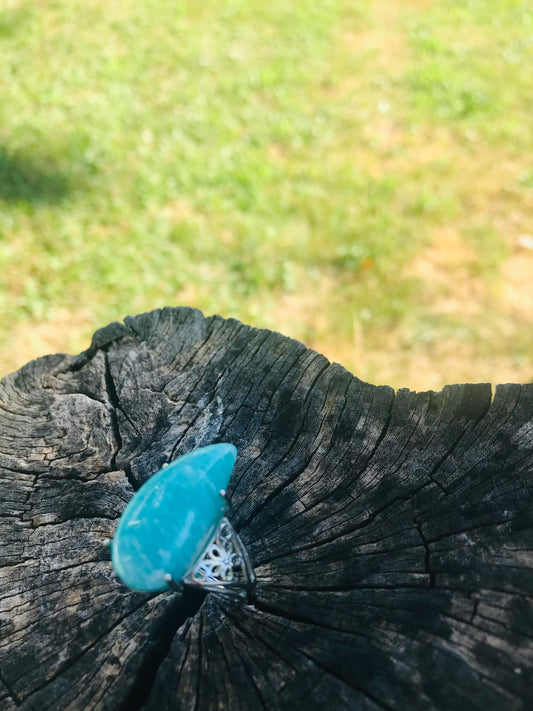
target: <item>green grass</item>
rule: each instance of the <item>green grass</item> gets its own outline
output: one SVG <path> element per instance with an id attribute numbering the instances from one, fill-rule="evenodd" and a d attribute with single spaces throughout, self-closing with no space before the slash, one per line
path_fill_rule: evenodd
<path id="1" fill-rule="evenodd" d="M 185 303 L 256 325 L 281 329 L 341 361 L 362 377 L 396 385 L 438 387 L 450 380 L 533 378 L 531 316 L 507 298 L 506 265 L 514 255 L 518 237 L 529 230 L 533 202 L 531 109 L 533 105 L 533 11 L 527 0 L 459 1 L 354 3 L 347 0 L 174 3 L 112 3 L 57 0 L 45 3 L 14 2 L 0 13 L 0 264 L 0 373 L 48 349 L 76 351 L 86 347 L 91 332 L 109 321 L 160 306 Z M 447 242 L 464 251 L 463 261 L 451 256 Z"/>

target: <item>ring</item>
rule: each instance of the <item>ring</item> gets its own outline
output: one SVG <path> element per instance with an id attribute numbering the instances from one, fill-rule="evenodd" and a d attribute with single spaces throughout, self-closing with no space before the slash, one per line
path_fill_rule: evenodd
<path id="1" fill-rule="evenodd" d="M 185 586 L 216 593 L 235 599 L 245 600 L 251 595 L 255 581 L 255 574 L 245 547 L 226 516 L 228 503 L 225 492 L 237 457 L 237 450 L 233 444 L 222 443 L 196 449 L 166 465 L 143 484 L 127 505 L 121 516 L 113 539 L 109 542 L 113 566 L 120 579 L 129 587 L 137 591 L 156 592 L 168 590 L 183 591 Z"/>

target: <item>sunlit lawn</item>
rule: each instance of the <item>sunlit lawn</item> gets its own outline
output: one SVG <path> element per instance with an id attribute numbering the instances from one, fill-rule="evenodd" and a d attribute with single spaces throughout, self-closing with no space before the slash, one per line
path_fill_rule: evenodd
<path id="1" fill-rule="evenodd" d="M 92 331 L 112 320 L 165 305 L 185 304 L 292 335 L 341 363 L 365 380 L 423 389 L 459 381 L 524 381 L 533 379 L 533 9 L 529 0 L 415 0 L 213 1 L 198 2 L 57 0 L 48 2 L 9 2 L 0 18 L 0 375 L 43 353 L 86 349 Z"/>

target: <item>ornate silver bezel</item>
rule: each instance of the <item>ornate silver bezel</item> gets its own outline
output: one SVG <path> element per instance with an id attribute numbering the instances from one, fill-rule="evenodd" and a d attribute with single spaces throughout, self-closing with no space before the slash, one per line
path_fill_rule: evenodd
<path id="1" fill-rule="evenodd" d="M 178 584 L 169 575 L 165 576 L 170 586 L 175 589 L 181 589 L 180 585 L 208 592 L 214 592 L 229 598 L 244 600 L 248 599 L 252 592 L 256 579 L 250 559 L 240 538 L 227 518 L 223 517 L 212 538 L 199 559 Z"/>
<path id="2" fill-rule="evenodd" d="M 215 592 L 231 597 L 247 598 L 253 587 L 255 576 L 248 554 L 238 535 L 227 518 L 223 517 L 213 537 L 199 560 L 189 572 L 183 578 L 183 584 L 188 586 L 199 587 L 204 590 Z"/>

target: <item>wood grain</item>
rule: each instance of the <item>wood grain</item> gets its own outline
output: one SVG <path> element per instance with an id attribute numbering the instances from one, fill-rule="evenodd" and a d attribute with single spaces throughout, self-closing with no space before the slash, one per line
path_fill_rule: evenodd
<path id="1" fill-rule="evenodd" d="M 533 385 L 467 385 L 447 386 L 443 391 L 419 393 L 369 385 L 292 339 L 185 308 L 160 310 L 108 326 L 95 334 L 91 348 L 77 357 L 58 355 L 37 359 L 1 381 L 0 390 L 0 709 L 32 711 L 95 710 L 129 711 L 293 709 L 430 710 L 477 709 L 516 710 L 533 708 Z M 212 596 L 145 595 L 126 590 L 114 573 L 102 540 L 112 536 L 120 514 L 136 489 L 166 462 L 196 447 L 222 441 L 234 442 L 240 453 L 228 491 L 232 504 L 232 520 L 251 555 L 258 578 L 255 600 L 247 606 Z"/>

